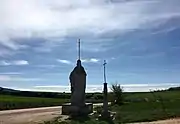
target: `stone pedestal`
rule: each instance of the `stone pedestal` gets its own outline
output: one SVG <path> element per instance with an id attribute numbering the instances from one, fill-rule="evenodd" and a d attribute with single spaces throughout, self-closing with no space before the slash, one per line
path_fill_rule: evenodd
<path id="1" fill-rule="evenodd" d="M 103 106 L 103 113 L 109 112 L 108 111 L 108 102 L 107 95 L 108 91 L 107 87 L 107 83 L 104 83 L 104 88 L 103 93 L 104 93 Z"/>
<path id="2" fill-rule="evenodd" d="M 100 117 L 102 117 L 100 118 L 106 120 L 107 119 L 108 120 L 112 118 L 111 115 L 111 114 L 108 110 L 108 102 L 107 95 L 108 91 L 107 87 L 107 83 L 104 83 L 104 95 L 103 108 L 102 112 Z"/>
<path id="3" fill-rule="evenodd" d="M 107 119 L 111 118 L 111 114 L 110 111 L 102 111 L 101 116 L 102 119 Z"/>
<path id="4" fill-rule="evenodd" d="M 83 106 L 80 107 L 71 105 L 71 103 L 66 103 L 68 104 L 63 104 L 62 107 L 62 115 L 71 115 L 75 116 L 82 115 L 87 115 L 93 112 L 93 104 L 91 103 L 87 103 Z"/>

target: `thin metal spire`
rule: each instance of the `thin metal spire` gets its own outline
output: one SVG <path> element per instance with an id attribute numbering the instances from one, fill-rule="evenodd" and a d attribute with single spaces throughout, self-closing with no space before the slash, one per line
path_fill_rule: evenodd
<path id="1" fill-rule="evenodd" d="M 80 60 L 80 39 L 78 39 L 78 60 Z"/>
<path id="2" fill-rule="evenodd" d="M 103 64 L 104 68 L 104 83 L 108 83 L 106 81 L 106 69 L 105 71 L 106 67 L 106 63 L 107 64 L 105 59 Z"/>

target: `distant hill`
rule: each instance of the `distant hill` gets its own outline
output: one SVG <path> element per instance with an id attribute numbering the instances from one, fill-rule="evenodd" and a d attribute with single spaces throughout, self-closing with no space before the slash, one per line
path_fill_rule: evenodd
<path id="1" fill-rule="evenodd" d="M 0 87 L 0 94 L 3 95 L 9 95 L 20 96 L 33 97 L 37 97 L 52 98 L 68 98 L 69 100 L 70 96 L 70 93 L 62 93 L 48 92 L 41 92 L 27 91 L 23 91 L 17 90 L 6 88 Z"/>
<path id="2" fill-rule="evenodd" d="M 180 91 L 180 87 L 172 87 L 167 90 L 169 91 Z"/>
<path id="3" fill-rule="evenodd" d="M 0 87 L 0 92 L 20 92 L 17 90 L 6 88 L 4 88 Z"/>
<path id="4" fill-rule="evenodd" d="M 71 95 L 72 94 L 68 93 L 63 92 L 61 93 L 57 92 L 59 93 L 55 92 L 41 92 L 27 91 L 13 90 L 15 89 L 4 88 L 0 87 L 0 95 L 7 95 L 16 96 L 31 97 L 35 97 L 50 98 L 55 98 L 66 99 L 70 99 Z M 92 97 L 96 100 L 102 100 L 103 98 L 103 94 L 101 93 L 86 93 L 86 99 L 92 99 Z"/>

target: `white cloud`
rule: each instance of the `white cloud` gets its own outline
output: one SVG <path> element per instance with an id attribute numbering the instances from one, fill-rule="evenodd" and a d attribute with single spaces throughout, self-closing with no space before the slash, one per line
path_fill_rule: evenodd
<path id="1" fill-rule="evenodd" d="M 17 72 L 0 72 L 0 75 L 21 75 L 23 73 Z"/>
<path id="2" fill-rule="evenodd" d="M 95 63 L 99 62 L 99 59 L 92 58 L 91 57 L 90 62 L 94 62 Z"/>
<path id="3" fill-rule="evenodd" d="M 27 78 L 16 76 L 2 75 L 0 75 L 0 81 L 5 81 L 6 82 L 11 81 L 9 82 L 16 81 L 20 81 L 24 82 L 29 81 L 40 81 L 43 79 L 37 78 Z"/>
<path id="4" fill-rule="evenodd" d="M 97 37 L 102 34 L 114 31 L 125 32 L 129 30 L 147 28 L 151 28 L 157 26 L 166 22 L 170 19 L 176 17 L 180 17 L 179 0 L 167 1 L 169 0 L 143 1 L 114 2 L 107 2 L 107 0 L 102 0 L 98 1 L 92 0 L 55 0 L 51 1 L 47 0 L 25 0 L 15 0 L 17 1 L 9 0 L 1 0 L 0 3 L 1 7 L 0 8 L 0 44 L 11 49 L 16 50 L 26 48 L 26 45 L 22 45 L 20 41 L 13 39 L 23 38 L 27 38 L 38 37 L 48 39 L 50 42 L 52 38 L 64 38 L 67 36 L 79 37 L 83 37 L 83 35 L 91 35 L 91 37 Z M 94 50 L 97 46 L 94 43 Z M 46 50 L 50 51 L 48 48 Z M 42 51 L 46 49 L 41 49 Z"/>
<path id="5" fill-rule="evenodd" d="M 165 83 L 161 83 L 157 84 L 124 84 L 120 85 L 123 87 L 124 92 L 147 92 L 157 90 L 162 90 L 167 89 L 171 87 L 175 87 L 180 85 L 177 84 Z M 30 90 L 41 91 L 58 92 L 70 92 L 70 86 L 60 85 L 47 85 L 45 86 L 33 86 L 35 87 Z M 86 92 L 102 92 L 103 90 L 103 84 L 101 85 L 87 85 L 86 88 Z M 108 85 L 108 91 L 111 91 L 110 85 Z"/>
<path id="6" fill-rule="evenodd" d="M 16 60 L 14 61 L 0 61 L 0 65 L 4 66 L 15 65 L 19 66 L 24 65 L 28 65 L 30 63 L 28 61 L 24 60 Z"/>
<path id="7" fill-rule="evenodd" d="M 12 79 L 8 76 L 4 75 L 0 75 L 0 81 L 10 81 Z"/>
<path id="8" fill-rule="evenodd" d="M 58 59 L 57 61 L 61 63 L 71 65 L 73 63 L 71 61 L 67 60 Z"/>
<path id="9" fill-rule="evenodd" d="M 12 64 L 10 63 L 5 61 L 1 61 L 0 64 L 0 65 L 7 66 Z"/>
<path id="10" fill-rule="evenodd" d="M 42 65 L 34 65 L 35 67 L 42 68 L 47 68 L 51 69 L 59 66 L 51 64 L 50 65 L 46 64 L 48 65 L 44 65 L 40 64 Z"/>
<path id="11" fill-rule="evenodd" d="M 83 59 L 81 60 L 83 64 L 84 63 L 96 63 L 100 61 L 100 60 L 95 58 L 91 58 L 89 59 Z"/>
<path id="12" fill-rule="evenodd" d="M 17 65 L 28 65 L 29 64 L 28 61 L 24 60 L 20 60 L 12 62 L 12 64 Z"/>

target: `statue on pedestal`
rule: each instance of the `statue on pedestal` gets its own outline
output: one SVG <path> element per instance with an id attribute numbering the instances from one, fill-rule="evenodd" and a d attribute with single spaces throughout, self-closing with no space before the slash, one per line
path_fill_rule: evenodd
<path id="1" fill-rule="evenodd" d="M 70 74 L 69 78 L 71 85 L 71 98 L 70 103 L 64 104 L 62 106 L 62 114 L 67 115 L 77 116 L 88 115 L 88 114 L 93 112 L 93 104 L 91 103 L 85 103 L 85 97 L 86 81 L 86 77 L 87 75 L 85 71 L 83 66 L 81 65 L 80 54 L 80 41 L 78 42 L 79 48 L 78 54 L 79 59 L 77 60 L 77 64 L 76 66 Z"/>
<path id="2" fill-rule="evenodd" d="M 80 106 L 84 106 L 85 104 L 85 97 L 86 81 L 86 75 L 87 75 L 82 65 L 81 66 L 81 61 L 79 60 L 77 60 L 77 65 L 70 74 L 69 79 L 70 79 L 71 87 L 71 105 Z"/>

